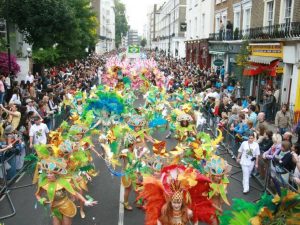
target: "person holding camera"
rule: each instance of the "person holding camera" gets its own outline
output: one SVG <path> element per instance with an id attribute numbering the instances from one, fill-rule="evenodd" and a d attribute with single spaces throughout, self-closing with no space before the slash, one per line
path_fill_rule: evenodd
<path id="1" fill-rule="evenodd" d="M 10 106 L 9 110 L 5 108 L 4 107 L 1 103 L 0 106 L 0 108 L 8 114 L 9 114 L 8 121 L 12 126 L 15 131 L 19 125 L 21 118 L 21 114 L 18 110 L 17 106 L 14 104 L 10 104 Z"/>
<path id="2" fill-rule="evenodd" d="M 243 174 L 243 193 L 246 194 L 249 192 L 249 181 L 251 173 L 255 165 L 256 170 L 258 167 L 258 156 L 260 155 L 260 151 L 258 143 L 255 142 L 255 138 L 253 133 L 249 135 L 248 141 L 243 141 L 238 151 L 238 155 L 236 161 L 241 165 Z"/>

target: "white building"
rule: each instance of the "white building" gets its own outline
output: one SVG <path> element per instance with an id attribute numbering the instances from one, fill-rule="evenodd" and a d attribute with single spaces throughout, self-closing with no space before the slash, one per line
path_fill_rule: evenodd
<path id="1" fill-rule="evenodd" d="M 167 55 L 169 54 L 174 57 L 182 58 L 185 57 L 185 45 L 184 40 L 185 42 L 186 26 L 186 0 L 169 0 L 162 5 L 157 11 L 154 11 L 154 37 L 151 43 L 151 48 L 155 48 L 155 49 L 164 51 Z"/>
<path id="2" fill-rule="evenodd" d="M 114 9 L 115 5 L 114 4 L 114 0 L 101 0 L 100 3 L 99 28 L 99 41 L 96 46 L 96 51 L 98 54 L 102 54 L 105 52 L 115 49 L 115 14 Z"/>
<path id="3" fill-rule="evenodd" d="M 214 21 L 214 1 L 210 0 L 187 0 L 186 14 L 187 30 L 186 36 L 187 40 L 194 40 L 205 39 L 209 38 L 209 33 L 213 33 Z"/>

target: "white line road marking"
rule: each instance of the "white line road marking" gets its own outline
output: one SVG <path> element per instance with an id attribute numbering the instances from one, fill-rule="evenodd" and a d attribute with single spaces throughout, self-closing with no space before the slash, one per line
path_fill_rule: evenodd
<path id="1" fill-rule="evenodd" d="M 121 182 L 120 189 L 120 194 L 119 209 L 119 218 L 118 225 L 123 225 L 124 223 L 124 203 L 123 205 L 124 201 L 124 187 Z"/>

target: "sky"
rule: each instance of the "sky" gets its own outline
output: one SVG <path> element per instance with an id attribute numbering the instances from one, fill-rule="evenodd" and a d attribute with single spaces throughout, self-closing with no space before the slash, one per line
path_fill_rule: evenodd
<path id="1" fill-rule="evenodd" d="M 143 34 L 143 26 L 148 23 L 147 22 L 147 14 L 150 8 L 153 4 L 163 2 L 163 0 L 121 0 L 126 6 L 126 11 L 128 22 L 131 28 L 135 30 L 138 30 L 140 36 Z"/>

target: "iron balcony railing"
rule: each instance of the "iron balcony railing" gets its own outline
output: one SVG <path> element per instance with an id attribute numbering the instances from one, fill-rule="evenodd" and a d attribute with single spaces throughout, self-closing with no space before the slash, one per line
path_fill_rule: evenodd
<path id="1" fill-rule="evenodd" d="M 300 22 L 290 22 L 292 23 L 288 23 L 272 25 L 268 26 L 252 28 L 242 30 L 236 29 L 234 31 L 230 30 L 226 30 L 226 29 L 217 33 L 212 33 L 209 35 L 209 39 L 212 40 L 218 41 L 219 39 L 220 41 L 227 40 L 242 40 L 265 39 L 279 39 L 300 38 Z"/>

